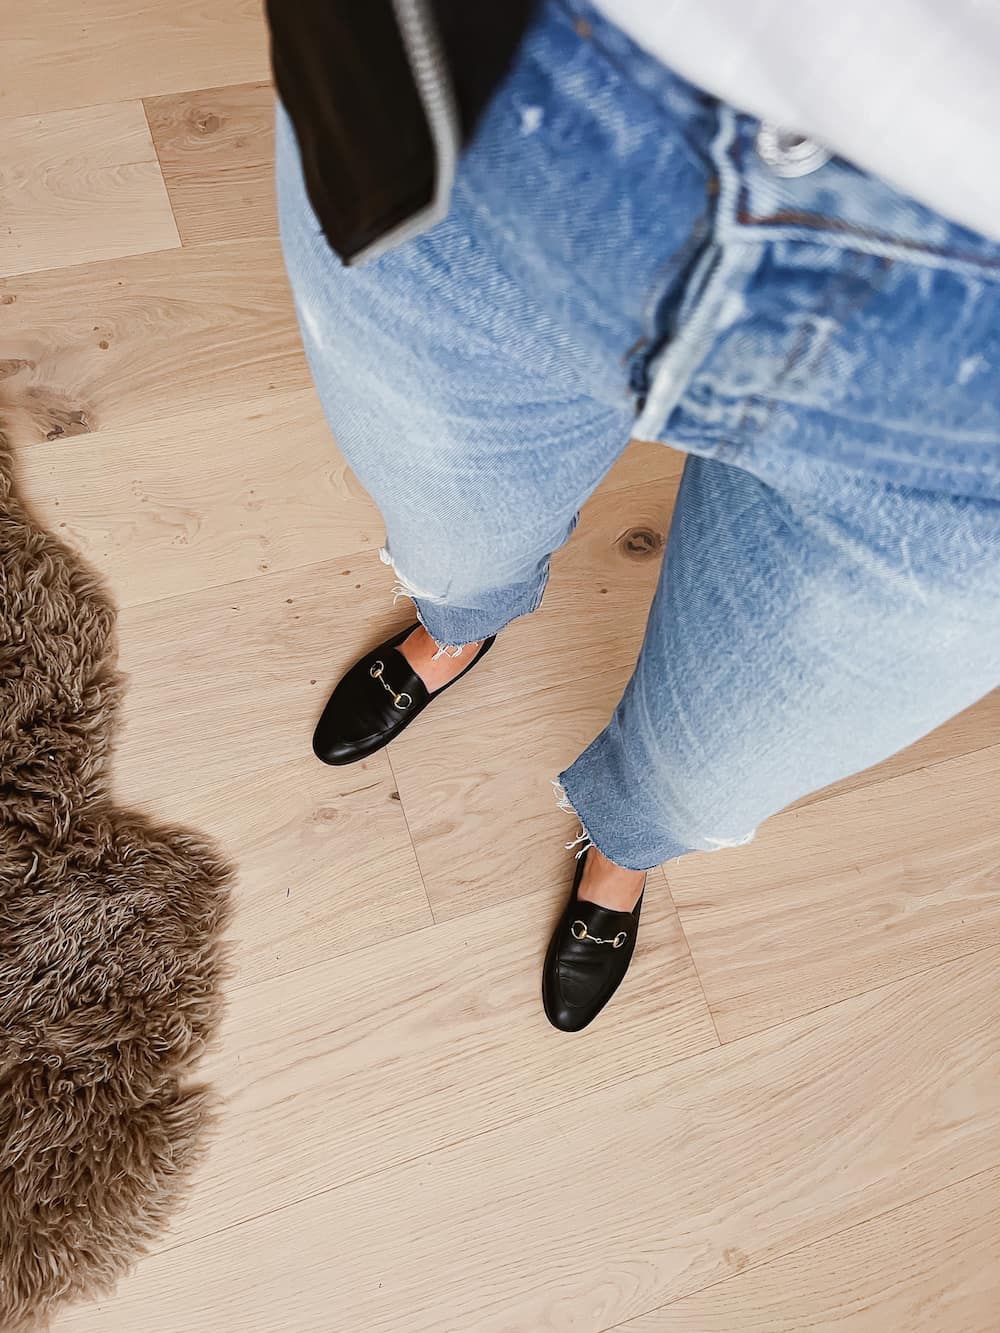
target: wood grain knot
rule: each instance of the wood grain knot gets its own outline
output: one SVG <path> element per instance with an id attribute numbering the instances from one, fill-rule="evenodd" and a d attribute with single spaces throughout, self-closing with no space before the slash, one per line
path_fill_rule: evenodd
<path id="1" fill-rule="evenodd" d="M 213 112 L 194 112 L 191 118 L 193 126 L 199 133 L 207 135 L 218 131 L 222 124 L 221 118 Z"/>
<path id="2" fill-rule="evenodd" d="M 11 358 L 4 360 L 0 360 L 0 379 L 9 378 L 19 373 L 24 370 L 30 370 L 35 368 L 35 362 L 29 360 L 17 358 Z"/>
<path id="3" fill-rule="evenodd" d="M 738 1247 L 727 1247 L 723 1252 L 723 1259 L 727 1266 L 738 1272 L 746 1268 L 750 1261 L 747 1255 Z"/>
<path id="4" fill-rule="evenodd" d="M 69 436 L 75 436 L 90 433 L 94 427 L 85 410 L 66 408 L 54 405 L 49 405 L 39 416 L 39 426 L 46 440 L 52 441 Z"/>
<path id="5" fill-rule="evenodd" d="M 656 556 L 664 545 L 664 535 L 650 528 L 637 527 L 629 529 L 619 537 L 617 545 L 621 553 L 629 559 L 645 559 Z"/>

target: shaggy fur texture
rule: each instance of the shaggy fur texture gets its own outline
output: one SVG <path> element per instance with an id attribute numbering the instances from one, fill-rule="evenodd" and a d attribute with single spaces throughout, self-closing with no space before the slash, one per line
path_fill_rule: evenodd
<path id="1" fill-rule="evenodd" d="M 159 827 L 110 803 L 108 753 L 122 684 L 115 672 L 114 610 L 97 579 L 77 557 L 33 523 L 14 495 L 10 451 L 0 439 L 0 1328 L 32 1325 L 62 1300 L 105 1292 L 162 1229 L 197 1157 L 212 1112 L 209 1093 L 189 1081 L 193 1066 L 218 1026 L 223 959 L 220 937 L 227 915 L 229 870 L 213 849 L 195 836 Z"/>

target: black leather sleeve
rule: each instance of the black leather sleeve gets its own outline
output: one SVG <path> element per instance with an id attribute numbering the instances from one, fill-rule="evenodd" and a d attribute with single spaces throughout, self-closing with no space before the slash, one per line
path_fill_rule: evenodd
<path id="1" fill-rule="evenodd" d="M 275 84 L 293 125 L 301 153 L 307 191 L 330 245 L 347 262 L 428 206 L 435 192 L 436 157 L 433 139 L 391 0 L 266 0 Z M 534 0 L 421 0 L 436 28 L 451 96 L 458 110 L 462 143 L 468 142 L 477 120 L 507 68 L 530 17 Z"/>

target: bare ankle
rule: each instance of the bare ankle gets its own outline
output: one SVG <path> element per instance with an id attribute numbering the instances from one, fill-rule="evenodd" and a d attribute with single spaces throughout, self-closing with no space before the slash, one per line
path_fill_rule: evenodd
<path id="1" fill-rule="evenodd" d="M 432 692 L 455 679 L 467 666 L 481 646 L 481 640 L 456 648 L 438 645 L 422 625 L 418 625 L 399 647 L 399 651 L 430 692 Z"/>
<path id="2" fill-rule="evenodd" d="M 647 872 L 633 870 L 617 865 L 592 845 L 588 850 L 586 863 L 577 894 L 578 898 L 617 911 L 632 911 L 643 891 Z"/>

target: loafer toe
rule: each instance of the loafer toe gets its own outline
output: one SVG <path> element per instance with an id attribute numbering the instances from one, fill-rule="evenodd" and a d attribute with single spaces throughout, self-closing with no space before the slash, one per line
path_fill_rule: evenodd
<path id="1" fill-rule="evenodd" d="M 361 658 L 348 671 L 336 686 L 315 729 L 312 741 L 313 752 L 325 765 L 340 766 L 362 760 L 383 748 L 401 732 L 437 697 L 473 668 L 493 644 L 494 638 L 487 639 L 465 669 L 446 685 L 432 693 L 397 649 L 417 626 L 411 625 Z"/>
<path id="2" fill-rule="evenodd" d="M 624 979 L 634 951 L 642 902 L 642 895 L 631 912 L 617 912 L 577 898 L 585 860 L 583 856 L 578 865 L 569 901 L 552 935 L 544 963 L 542 988 L 543 1006 L 549 1022 L 558 1029 L 567 1032 L 578 1032 L 587 1026 L 603 1009 Z"/>

